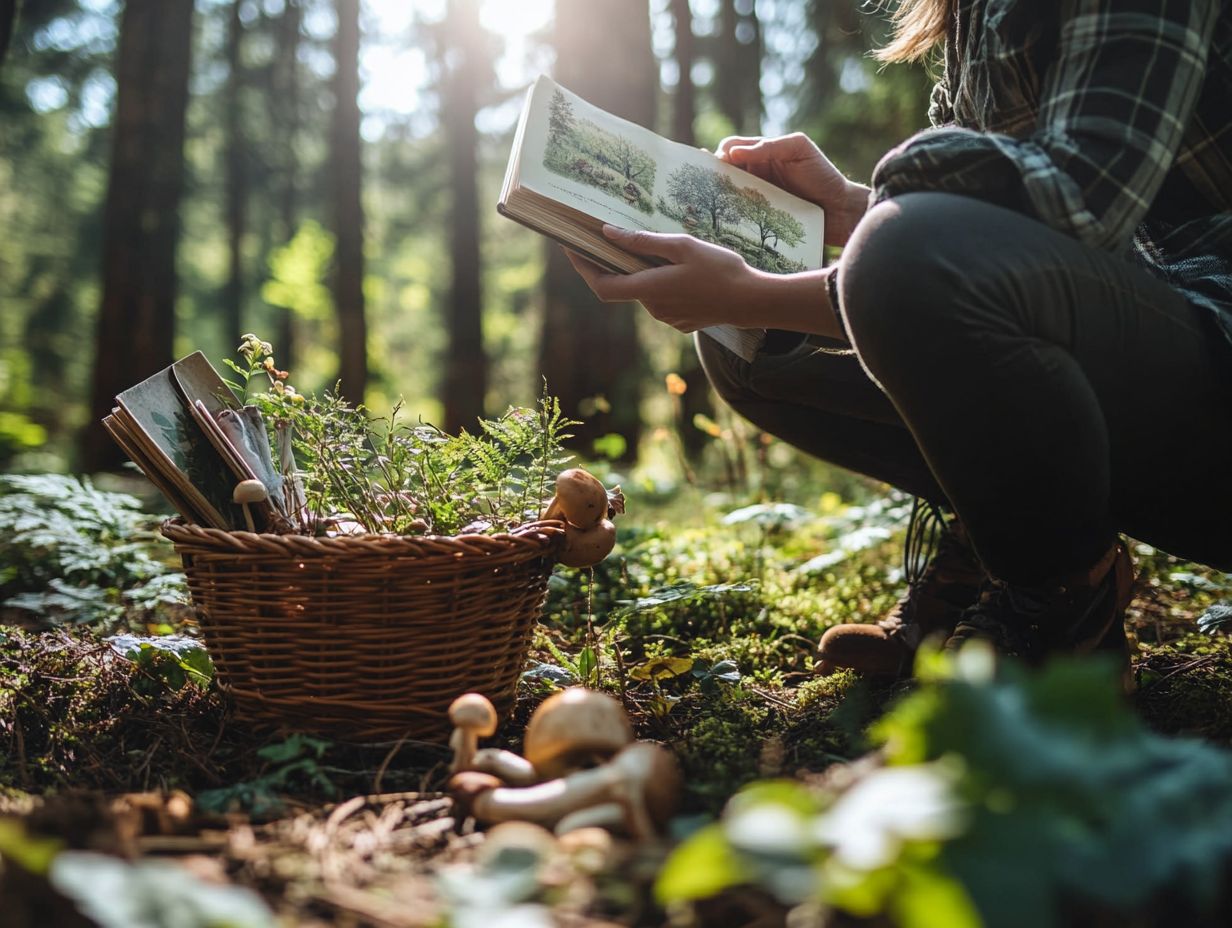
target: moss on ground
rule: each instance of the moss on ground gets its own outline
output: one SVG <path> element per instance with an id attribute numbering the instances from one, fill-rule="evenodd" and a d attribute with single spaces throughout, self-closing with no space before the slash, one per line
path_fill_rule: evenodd
<path id="1" fill-rule="evenodd" d="M 1145 648 L 1138 665 L 1139 689 L 1134 700 L 1137 709 L 1147 723 L 1157 730 L 1166 733 L 1198 736 L 1221 744 L 1232 745 L 1232 644 L 1227 637 L 1189 634 L 1175 640 Z"/>
<path id="2" fill-rule="evenodd" d="M 847 674 L 818 679 L 812 670 L 816 641 L 824 629 L 836 623 L 881 616 L 900 592 L 902 509 L 864 505 L 877 497 L 857 484 L 843 484 L 851 498 L 796 489 L 797 498 L 813 498 L 815 505 L 791 508 L 782 521 L 773 506 L 735 526 L 721 523 L 740 501 L 691 491 L 657 498 L 633 488 L 617 554 L 591 571 L 560 571 L 554 579 L 532 659 L 561 667 L 625 700 L 640 736 L 660 740 L 676 749 L 687 774 L 689 809 L 715 811 L 740 785 L 759 777 L 816 772 L 866 749 L 865 729 L 902 688 L 870 686 Z M 159 688 L 85 629 L 33 632 L 10 629 L 0 634 L 0 787 L 39 793 L 69 787 L 132 789 L 151 787 L 220 788 L 269 776 L 272 764 L 256 751 L 286 739 L 286 733 L 248 730 L 230 721 L 218 687 Z M 1206 607 L 1231 595 L 1226 575 L 1185 564 L 1140 545 L 1140 594 L 1130 612 L 1131 632 L 1140 644 L 1138 711 L 1160 731 L 1195 734 L 1222 743 L 1232 742 L 1232 652 L 1227 637 L 1194 635 L 1194 620 Z M 341 790 L 441 785 L 445 751 L 414 748 L 367 751 L 330 744 L 316 762 L 323 775 L 287 780 L 281 787 L 310 799 L 329 781 Z M 517 749 L 517 734 L 552 685 L 526 682 L 499 742 Z M 650 680 L 646 669 L 661 658 L 676 658 L 673 672 Z M 819 570 L 801 570 L 811 558 L 830 552 L 835 557 Z M 733 661 L 734 673 L 707 675 L 707 668 Z"/>

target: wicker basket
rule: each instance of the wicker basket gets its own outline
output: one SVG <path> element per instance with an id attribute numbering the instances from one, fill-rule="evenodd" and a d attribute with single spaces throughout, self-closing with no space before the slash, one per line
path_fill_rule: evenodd
<path id="1" fill-rule="evenodd" d="M 489 696 L 503 719 L 510 711 L 563 531 L 561 522 L 535 522 L 507 534 L 415 537 L 349 536 L 327 538 L 220 531 L 172 520 L 162 528 L 181 556 L 205 640 L 224 690 L 232 697 L 238 717 L 363 743 L 407 738 L 443 743 L 450 732 L 446 709 L 456 696 L 471 689 Z"/>

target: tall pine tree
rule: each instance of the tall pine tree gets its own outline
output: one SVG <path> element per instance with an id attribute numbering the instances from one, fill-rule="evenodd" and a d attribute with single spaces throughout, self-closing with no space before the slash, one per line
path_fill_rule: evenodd
<path id="1" fill-rule="evenodd" d="M 575 430 L 581 451 L 591 453 L 594 439 L 613 432 L 624 439 L 627 457 L 635 456 L 641 431 L 641 384 L 646 367 L 637 336 L 637 307 L 626 305 L 602 305 L 573 270 L 559 247 L 549 243 L 545 280 L 545 309 L 538 368 L 568 414 L 585 422 Z M 649 10 L 646 0 L 593 0 L 584 4 L 571 0 L 557 0 L 555 25 L 556 75 L 560 82 L 603 109 L 645 126 L 654 126 L 658 68 L 652 51 Z"/>
<path id="2" fill-rule="evenodd" d="M 183 146 L 192 32 L 193 0 L 127 0 L 122 17 L 116 65 L 116 100 L 110 173 L 103 222 L 103 282 L 91 392 L 91 416 L 81 447 L 81 466 L 89 472 L 119 465 L 124 457 L 98 422 L 109 412 L 115 395 L 172 362 L 176 291 L 176 260 L 183 175 Z"/>
<path id="3" fill-rule="evenodd" d="M 488 365 L 482 337 L 482 277 L 477 179 L 479 139 L 475 121 L 481 98 L 492 84 L 493 77 L 485 34 L 480 27 L 477 0 L 449 0 L 441 36 L 441 117 L 444 124 L 450 170 L 451 211 L 450 218 L 451 277 L 447 327 L 448 336 L 443 383 L 445 426 L 449 431 L 475 427 L 476 420 L 483 416 L 488 377 Z"/>
<path id="4" fill-rule="evenodd" d="M 358 97 L 359 85 L 360 0 L 336 0 L 338 27 L 334 42 L 335 72 L 333 81 L 334 103 L 331 143 L 332 193 L 334 199 L 333 228 L 336 243 L 333 288 L 339 332 L 339 377 L 344 395 L 355 404 L 363 401 L 368 380 L 367 331 L 363 286 L 364 272 L 364 215 L 361 197 L 362 161 Z"/>

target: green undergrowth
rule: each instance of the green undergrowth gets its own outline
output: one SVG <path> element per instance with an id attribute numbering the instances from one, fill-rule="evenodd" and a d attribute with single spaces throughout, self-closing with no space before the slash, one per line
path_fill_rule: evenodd
<path id="1" fill-rule="evenodd" d="M 672 746 L 686 774 L 686 810 L 715 813 L 737 789 L 756 779 L 809 776 L 869 750 L 868 727 L 910 686 L 876 686 L 844 674 L 820 679 L 813 670 L 816 641 L 831 624 L 882 616 L 902 590 L 900 559 L 908 502 L 859 483 L 842 483 L 844 494 L 795 486 L 791 504 L 625 480 L 630 512 L 620 520 L 617 552 L 592 570 L 557 569 L 514 712 L 492 743 L 518 749 L 520 732 L 535 706 L 558 687 L 580 683 L 601 688 L 623 699 L 639 735 Z M 441 787 L 446 750 L 409 744 L 364 750 L 314 739 L 293 741 L 290 732 L 252 730 L 234 721 L 206 661 L 145 644 L 126 654 L 104 640 L 116 632 L 196 634 L 180 606 L 153 598 L 147 607 L 127 593 L 173 575 L 171 548 L 153 533 L 127 497 L 113 499 L 83 483 L 89 506 L 59 508 L 71 517 L 46 521 L 21 553 L 23 592 L 37 593 L 39 584 L 105 591 L 115 605 L 93 621 L 58 610 L 19 613 L 22 626 L 0 626 L 0 787 L 35 793 L 76 788 L 119 790 L 178 787 L 210 796 L 216 807 L 274 812 L 279 795 L 317 802 L 353 790 Z M 1230 578 L 1139 547 L 1140 591 L 1128 622 L 1139 647 L 1137 710 L 1154 729 L 1232 743 L 1232 655 L 1226 628 L 1198 635 L 1195 620 L 1232 600 Z M 9 508 L 35 526 L 38 506 L 10 501 Z M 78 553 L 89 546 L 97 547 L 86 571 Z"/>

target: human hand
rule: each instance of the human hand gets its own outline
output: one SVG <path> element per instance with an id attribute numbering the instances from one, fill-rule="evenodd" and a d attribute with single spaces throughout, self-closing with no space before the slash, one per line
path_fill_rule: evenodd
<path id="1" fill-rule="evenodd" d="M 602 302 L 640 301 L 655 318 L 687 334 L 718 323 L 752 327 L 759 324 L 751 319 L 759 273 L 733 251 L 683 234 L 665 234 L 628 230 L 605 224 L 602 234 L 622 249 L 635 254 L 663 259 L 672 263 L 629 274 L 612 273 L 566 248 L 567 258 Z"/>
<path id="2" fill-rule="evenodd" d="M 867 208 L 869 189 L 848 180 L 809 138 L 800 132 L 784 136 L 767 138 L 735 136 L 727 137 L 720 142 L 715 153 L 719 159 L 745 170 L 785 190 L 820 206 L 826 211 L 825 240 L 827 244 L 843 246 Z"/>
<path id="3" fill-rule="evenodd" d="M 567 258 L 602 302 L 640 301 L 655 318 L 687 334 L 712 325 L 728 324 L 746 328 L 777 328 L 843 339 L 833 311 L 829 309 L 823 270 L 789 274 L 771 274 L 752 268 L 734 251 L 685 235 L 630 231 L 605 224 L 602 234 L 625 251 L 668 260 L 669 264 L 629 274 L 612 273 L 566 248 Z"/>

